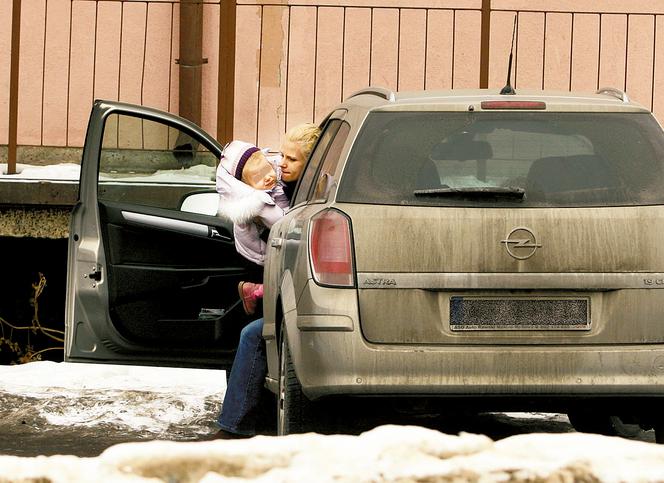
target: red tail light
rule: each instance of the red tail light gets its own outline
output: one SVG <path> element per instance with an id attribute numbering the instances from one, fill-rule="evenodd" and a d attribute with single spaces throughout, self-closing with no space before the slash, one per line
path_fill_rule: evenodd
<path id="1" fill-rule="evenodd" d="M 354 287 L 354 272 L 351 241 L 350 222 L 347 216 L 336 210 L 326 210 L 319 213 L 312 218 L 309 243 L 312 269 L 314 280 L 321 285 L 326 285 L 348 287 Z"/>
<path id="2" fill-rule="evenodd" d="M 485 110 L 492 109 L 509 109 L 518 110 L 522 109 L 531 110 L 545 110 L 546 106 L 545 102 L 537 101 L 481 101 L 481 108 Z"/>

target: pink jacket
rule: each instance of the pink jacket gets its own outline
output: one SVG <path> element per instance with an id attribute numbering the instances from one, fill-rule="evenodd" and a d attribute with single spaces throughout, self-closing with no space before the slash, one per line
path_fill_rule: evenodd
<path id="1" fill-rule="evenodd" d="M 268 191 L 257 190 L 237 179 L 233 176 L 220 164 L 217 169 L 216 176 L 216 189 L 220 196 L 218 215 L 228 219 L 233 222 L 233 226 L 236 250 L 247 259 L 259 265 L 263 266 L 265 262 L 266 244 L 260 237 L 261 233 L 270 227 L 284 215 L 289 206 L 289 201 L 284 192 L 282 182 L 278 182 L 276 187 Z"/>

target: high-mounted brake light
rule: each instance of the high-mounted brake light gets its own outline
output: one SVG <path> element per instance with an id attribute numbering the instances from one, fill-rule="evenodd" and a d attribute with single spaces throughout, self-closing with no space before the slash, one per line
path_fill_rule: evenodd
<path id="1" fill-rule="evenodd" d="M 347 216 L 337 210 L 329 209 L 321 212 L 314 216 L 311 222 L 309 242 L 311 263 L 314 280 L 319 284 L 344 287 L 354 287 L 354 271 L 351 241 L 350 222 Z"/>
<path id="2" fill-rule="evenodd" d="M 521 109 L 528 110 L 542 110 L 546 109 L 546 103 L 539 101 L 481 101 L 481 108 L 486 110 L 493 109 L 510 109 L 517 110 Z"/>

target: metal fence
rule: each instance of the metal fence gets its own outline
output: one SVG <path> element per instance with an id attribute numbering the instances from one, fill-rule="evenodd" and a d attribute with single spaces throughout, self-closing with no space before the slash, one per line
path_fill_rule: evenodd
<path id="1" fill-rule="evenodd" d="M 144 1 L 100 0 L 22 0 L 21 33 L 18 90 L 12 93 L 3 82 L 0 94 L 0 144 L 7 144 L 8 100 L 13 96 L 18 97 L 18 144 L 23 145 L 48 146 L 82 146 L 85 130 L 93 99 L 102 98 L 147 105 L 178 113 L 179 29 L 180 2 L 171 0 Z M 201 123 L 213 132 L 216 127 L 217 71 L 219 28 L 219 2 L 203 2 L 203 49 L 207 62 L 202 72 L 205 101 L 202 106 Z M 0 43 L 0 78 L 9 77 L 9 38 L 1 38 Z M 0 13 L 8 6 L 6 1 L 1 4 Z"/>
<path id="2" fill-rule="evenodd" d="M 237 48 L 235 133 L 242 137 L 255 138 L 260 145 L 275 145 L 286 128 L 300 122 L 321 120 L 331 107 L 354 91 L 368 85 L 379 85 L 399 90 L 430 89 L 479 86 L 481 9 L 460 5 L 444 8 L 375 6 L 289 5 L 265 5 L 243 5 L 238 7 L 238 26 L 243 25 L 241 43 L 238 38 Z"/>
<path id="3" fill-rule="evenodd" d="M 653 11 L 634 11 L 625 13 L 563 10 L 552 12 L 533 8 L 517 10 L 504 9 L 492 11 L 492 34 L 491 85 L 496 86 L 505 81 L 500 71 L 501 62 L 506 65 L 509 30 L 506 25 L 516 15 L 518 23 L 515 60 L 516 86 L 540 89 L 553 89 L 583 91 L 591 91 L 604 86 L 611 86 L 627 91 L 630 96 L 656 113 L 664 114 L 664 70 L 664 56 L 664 8 L 660 14 Z"/>
<path id="4" fill-rule="evenodd" d="M 320 121 L 328 110 L 351 92 L 367 85 L 380 85 L 397 90 L 488 87 L 497 88 L 504 86 L 514 17 L 519 21 L 515 45 L 514 86 L 520 88 L 593 91 L 602 86 L 616 86 L 659 115 L 664 115 L 664 5 L 653 0 L 595 2 L 590 0 L 548 2 L 544 0 L 364 0 L 232 1 L 236 13 L 235 62 L 230 83 L 220 77 L 220 29 L 227 0 L 203 1 L 203 49 L 201 126 L 216 134 L 219 123 L 218 105 L 223 96 L 233 96 L 233 136 L 267 146 L 276 146 L 284 129 L 298 122 Z M 20 80 L 17 93 L 9 90 L 10 36 L 7 29 L 0 34 L 0 144 L 8 143 L 10 97 L 18 96 L 18 145 L 71 147 L 82 146 L 92 99 L 105 98 L 147 105 L 179 113 L 178 73 L 187 66 L 179 65 L 179 0 L 23 0 L 21 25 Z M 0 15 L 11 18 L 10 0 L 0 2 Z"/>

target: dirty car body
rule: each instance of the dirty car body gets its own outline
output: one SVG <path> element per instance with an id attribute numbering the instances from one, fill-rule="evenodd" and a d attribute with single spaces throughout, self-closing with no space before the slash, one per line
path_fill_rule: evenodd
<path id="1" fill-rule="evenodd" d="M 582 430 L 596 428 L 609 414 L 637 420 L 646 428 L 656 423 L 664 389 L 664 259 L 660 236 L 664 231 L 664 134 L 652 114 L 613 88 L 590 94 L 521 91 L 509 97 L 493 91 L 466 91 L 395 93 L 382 89 L 367 89 L 345 100 L 323 124 L 323 133 L 304 174 L 291 211 L 273 227 L 265 275 L 265 336 L 269 366 L 267 384 L 279 396 L 279 420 L 281 433 L 321 429 L 344 405 L 337 404 L 321 409 L 327 400 L 379 397 L 397 405 L 416 400 L 442 410 L 456 406 L 496 409 L 536 409 L 568 413 Z"/>

